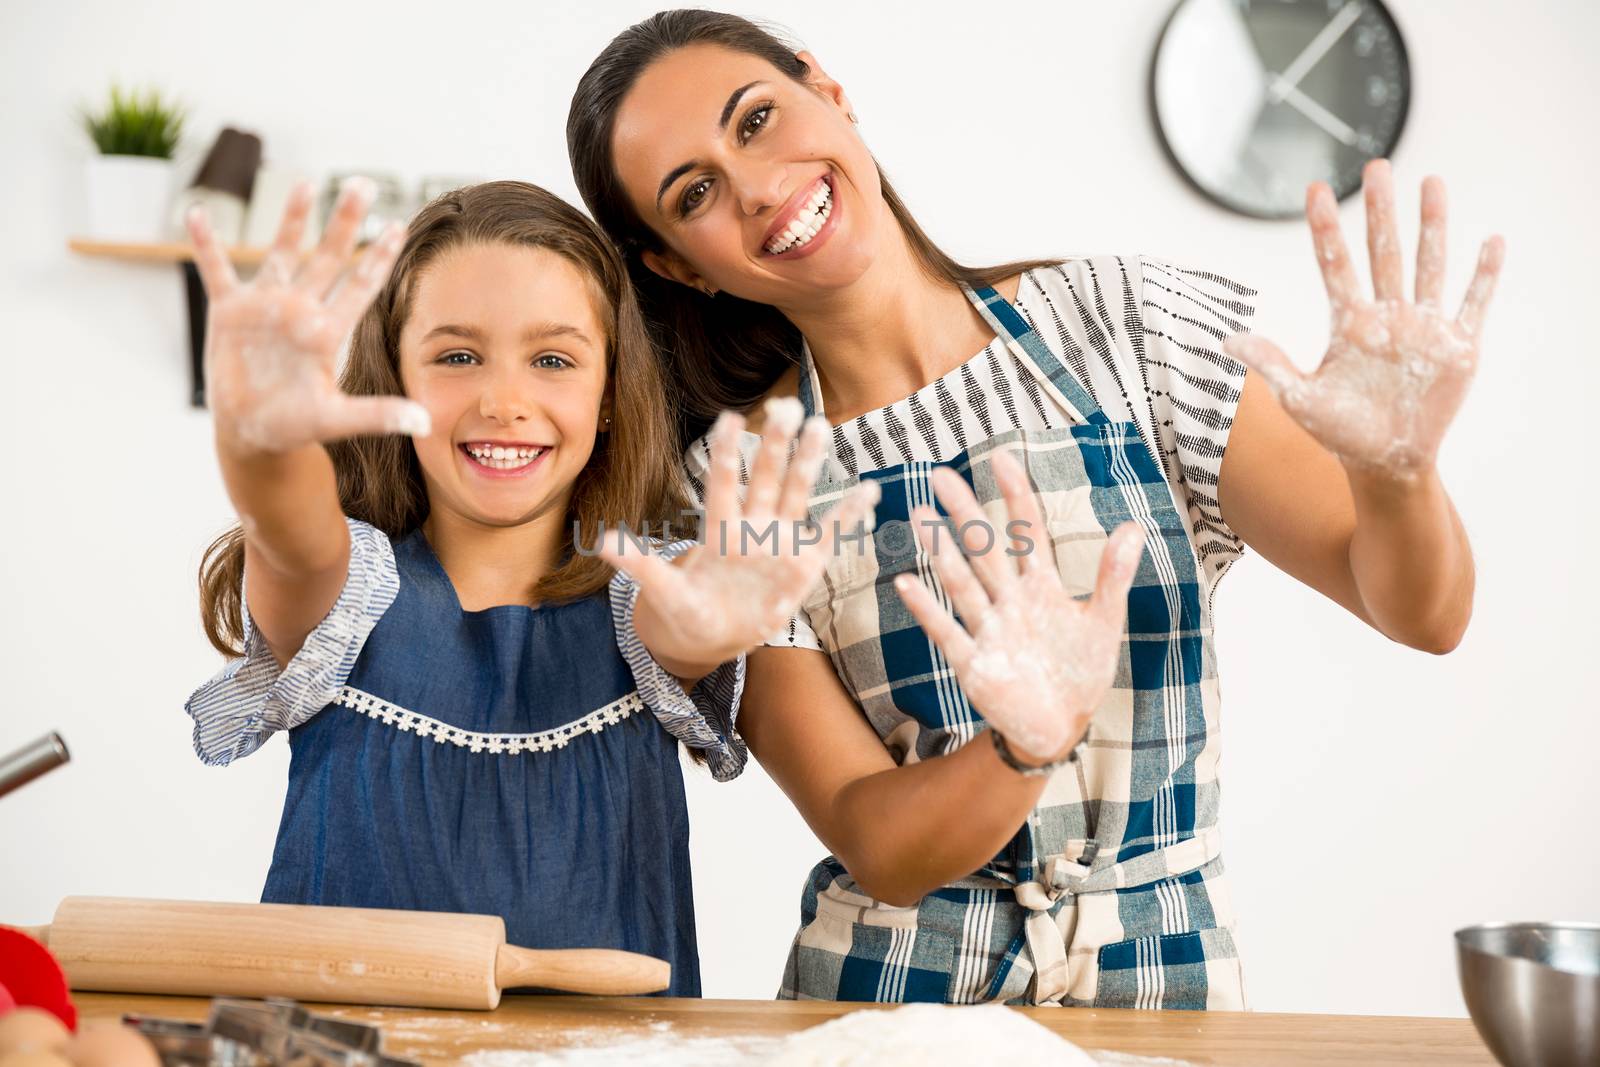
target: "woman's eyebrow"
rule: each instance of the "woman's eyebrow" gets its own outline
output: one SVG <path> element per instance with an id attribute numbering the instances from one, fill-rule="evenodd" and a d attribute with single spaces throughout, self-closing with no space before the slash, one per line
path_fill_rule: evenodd
<path id="1" fill-rule="evenodd" d="M 725 131 L 729 122 L 743 95 L 753 87 L 762 84 L 762 80 L 758 79 L 739 87 L 732 92 L 726 102 L 719 118 L 718 127 L 719 132 Z M 656 201 L 656 209 L 660 210 L 661 201 L 667 191 L 676 180 L 696 167 L 699 161 L 690 161 L 675 168 L 665 176 L 659 186 Z"/>

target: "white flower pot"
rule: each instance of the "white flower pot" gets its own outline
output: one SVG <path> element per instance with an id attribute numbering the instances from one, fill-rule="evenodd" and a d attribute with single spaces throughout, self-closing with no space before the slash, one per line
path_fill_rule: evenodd
<path id="1" fill-rule="evenodd" d="M 163 240 L 168 206 L 172 192 L 174 167 L 170 160 L 148 157 L 116 155 L 99 155 L 88 159 L 85 172 L 88 236 L 102 241 L 123 242 L 150 242 Z"/>

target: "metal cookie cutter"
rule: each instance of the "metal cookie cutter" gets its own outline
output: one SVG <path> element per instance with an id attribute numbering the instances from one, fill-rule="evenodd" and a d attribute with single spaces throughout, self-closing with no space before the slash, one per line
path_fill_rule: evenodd
<path id="1" fill-rule="evenodd" d="M 122 1021 L 152 1041 L 165 1067 L 421 1067 L 415 1062 L 382 1055 L 380 1030 L 374 1026 L 309 1013 L 290 1000 L 275 998 L 263 1000 L 214 998 L 208 1021 L 204 1024 L 126 1014 Z"/>

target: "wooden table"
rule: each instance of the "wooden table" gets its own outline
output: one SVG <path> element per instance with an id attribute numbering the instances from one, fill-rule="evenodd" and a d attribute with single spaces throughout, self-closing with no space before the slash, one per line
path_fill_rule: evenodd
<path id="1" fill-rule="evenodd" d="M 1287 1065 L 1492 1065 L 1496 1064 L 1467 1019 L 1294 1014 L 1027 1008 L 1020 1011 L 1086 1049 L 1179 1060 L 1195 1064 L 1264 1067 Z M 776 1038 L 829 1020 L 864 1005 L 817 1002 L 511 996 L 493 1013 L 307 1005 L 314 1011 L 378 1025 L 385 1031 L 384 1051 L 433 1066 L 454 1064 L 474 1052 L 501 1049 L 555 1049 L 652 1038 Z M 188 1020 L 204 1020 L 210 1003 L 205 999 L 74 993 L 82 1018 L 114 1018 L 125 1012 Z"/>

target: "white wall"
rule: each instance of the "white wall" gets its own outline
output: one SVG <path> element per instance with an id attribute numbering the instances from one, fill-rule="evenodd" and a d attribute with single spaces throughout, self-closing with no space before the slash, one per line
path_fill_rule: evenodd
<path id="1" fill-rule="evenodd" d="M 252 900 L 260 890 L 282 798 L 287 760 L 283 742 L 223 772 L 193 758 L 182 698 L 219 665 L 198 628 L 193 574 L 203 545 L 229 521 L 202 414 L 187 408 L 186 333 L 177 270 L 75 258 L 64 247 L 80 216 L 80 165 L 88 150 L 72 116 L 113 78 L 166 85 L 193 103 L 196 148 L 226 121 L 262 132 L 271 161 L 318 171 L 355 166 L 528 178 L 573 197 L 561 127 L 579 73 L 612 33 L 652 10 L 647 3 L 551 5 L 465 0 L 415 16 L 392 4 L 97 3 L 0 5 L 0 435 L 5 518 L 0 523 L 0 752 L 58 728 L 74 750 L 74 763 L 0 802 L 0 918 L 44 923 L 63 894 L 109 894 Z M 1600 8 L 1587 0 L 1392 0 L 1412 48 L 1416 101 L 1397 159 L 1407 217 L 1425 172 L 1451 181 L 1455 293 L 1464 285 L 1478 240 L 1495 229 L 1508 235 L 1509 263 L 1489 325 L 1483 370 L 1441 462 L 1480 559 L 1477 615 L 1464 645 L 1446 660 L 1398 649 L 1253 557 L 1237 566 L 1217 601 L 1225 702 L 1225 856 L 1235 882 L 1251 997 L 1260 1010 L 1461 1015 L 1450 931 L 1491 918 L 1600 918 L 1595 769 L 1600 717 L 1583 671 L 1595 659 L 1596 519 L 1589 429 L 1596 382 L 1592 311 L 1600 228 L 1589 185 L 1599 169 L 1592 114 L 1600 84 L 1586 50 L 1600 31 Z M 1149 56 L 1169 3 L 883 4 L 772 1 L 738 8 L 791 26 L 849 89 L 868 138 L 930 230 L 969 259 L 1140 250 L 1219 270 L 1261 288 L 1258 328 L 1310 363 L 1325 336 L 1326 306 L 1302 227 L 1231 217 L 1195 196 L 1164 161 L 1144 107 Z M 691 782 L 702 951 L 708 995 L 766 997 L 773 992 L 796 915 L 802 877 L 821 850 L 772 784 L 756 769 L 732 786 Z"/>

